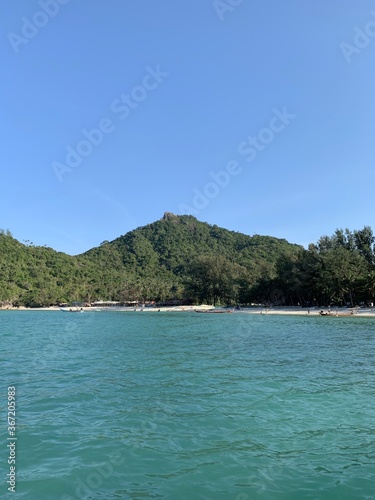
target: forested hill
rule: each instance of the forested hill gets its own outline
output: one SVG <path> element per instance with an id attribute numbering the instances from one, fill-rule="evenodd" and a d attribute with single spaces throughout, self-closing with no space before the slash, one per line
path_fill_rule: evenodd
<path id="1" fill-rule="evenodd" d="M 188 275 L 191 264 L 198 258 L 204 256 L 223 257 L 229 261 L 245 267 L 255 279 L 261 276 L 270 275 L 275 271 L 275 265 L 278 258 L 286 252 L 292 252 L 301 247 L 292 245 L 285 240 L 266 236 L 248 236 L 199 221 L 193 216 L 179 216 L 169 213 L 165 213 L 163 218 L 153 223 L 130 232 L 111 242 L 104 242 L 101 246 L 88 251 L 85 255 L 91 259 L 104 265 L 109 259 L 120 258 L 123 265 L 129 272 L 145 277 L 151 277 L 166 273 L 170 275 L 182 277 Z"/>
<path id="2" fill-rule="evenodd" d="M 213 290 L 220 300 L 230 300 L 231 295 L 229 274 L 236 279 L 236 288 L 240 287 L 239 278 L 247 281 L 240 284 L 242 290 L 257 283 L 261 279 L 271 279 L 276 277 L 276 265 L 281 256 L 294 253 L 301 248 L 284 240 L 266 236 L 249 236 L 204 223 L 191 216 L 178 216 L 166 212 L 162 219 L 143 227 L 138 228 L 110 242 L 105 242 L 83 254 L 72 257 L 49 248 L 23 245 L 3 231 L 0 237 L 0 301 L 30 305 L 45 305 L 76 300 L 83 301 L 92 301 L 96 299 L 131 300 L 158 300 L 190 298 L 194 300 L 210 300 L 208 291 L 197 290 L 193 283 L 199 286 L 199 266 L 211 267 L 227 278 L 226 286 L 218 280 L 218 284 L 223 290 Z"/>
<path id="3" fill-rule="evenodd" d="M 162 219 L 129 232 L 111 242 L 107 241 L 81 255 L 70 256 L 49 248 L 24 245 L 13 238 L 9 232 L 0 231 L 0 303 L 39 306 L 75 301 L 90 302 L 95 300 L 142 301 L 165 301 L 171 299 L 189 299 L 195 302 L 229 304 L 258 302 L 278 304 L 351 305 L 375 301 L 375 237 L 370 227 L 352 231 L 339 229 L 331 236 L 322 236 L 316 244 L 310 244 L 308 250 L 281 239 L 265 236 L 249 236 L 198 221 L 194 216 L 179 216 L 165 212 Z"/>

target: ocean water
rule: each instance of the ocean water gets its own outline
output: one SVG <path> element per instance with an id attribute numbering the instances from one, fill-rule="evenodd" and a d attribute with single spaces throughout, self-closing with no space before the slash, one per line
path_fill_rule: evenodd
<path id="1" fill-rule="evenodd" d="M 280 499 L 354 500 L 375 498 L 375 320 L 364 318 L 327 318 L 237 314 L 213 315 L 190 313 L 150 313 L 90 312 L 82 314 L 68 314 L 60 312 L 24 312 L 2 311 L 0 315 L 0 357 L 2 449 L 0 453 L 1 488 L 0 497 L 32 500 L 193 499 L 221 500 Z M 7 441 L 7 386 L 15 386 L 17 394 L 16 493 L 7 493 L 6 475 L 9 471 Z"/>

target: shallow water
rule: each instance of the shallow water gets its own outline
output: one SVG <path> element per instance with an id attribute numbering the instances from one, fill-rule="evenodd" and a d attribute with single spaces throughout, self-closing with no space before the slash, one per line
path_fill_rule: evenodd
<path id="1" fill-rule="evenodd" d="M 6 391 L 8 386 L 17 386 L 17 491 L 15 498 L 36 500 L 103 499 L 144 499 L 148 498 L 234 500 L 267 499 L 375 499 L 375 319 L 274 316 L 237 314 L 217 315 L 174 313 L 91 312 L 71 315 L 59 312 L 26 312 L 4 311 L 0 313 L 0 376 L 2 381 L 3 447 L 0 466 L 3 480 L 8 470 L 6 441 Z M 6 498 L 5 478 L 0 496 Z"/>

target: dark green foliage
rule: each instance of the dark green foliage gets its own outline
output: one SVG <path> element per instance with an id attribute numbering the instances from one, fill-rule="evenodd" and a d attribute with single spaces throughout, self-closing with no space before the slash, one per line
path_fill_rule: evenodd
<path id="1" fill-rule="evenodd" d="M 116 268 L 122 268 L 125 273 L 122 293 L 118 296 L 121 300 L 152 299 L 157 300 L 189 298 L 199 301 L 216 301 L 228 303 L 237 301 L 244 297 L 261 276 L 276 277 L 276 261 L 286 252 L 295 252 L 300 247 L 290 244 L 286 241 L 270 237 L 254 236 L 252 237 L 200 222 L 194 216 L 177 216 L 167 212 L 162 219 L 153 223 L 130 232 L 111 242 L 89 251 L 83 256 L 102 268 L 109 268 L 110 259 L 117 259 Z M 198 270 L 204 260 L 218 264 L 222 277 L 209 291 L 198 290 L 203 270 Z M 224 284 L 224 277 L 231 273 L 231 279 Z"/>
<path id="2" fill-rule="evenodd" d="M 278 261 L 278 278 L 269 284 L 273 290 L 277 288 L 282 290 L 283 301 L 290 304 L 343 305 L 353 306 L 361 303 L 374 302 L 375 288 L 375 240 L 371 227 L 365 227 L 361 230 L 351 231 L 338 229 L 331 237 L 325 236 L 321 237 L 316 245 L 310 244 L 308 251 L 304 250 L 292 257 Z"/>
<path id="3" fill-rule="evenodd" d="M 189 295 L 197 301 L 202 302 L 211 303 L 215 306 L 218 301 L 225 304 L 235 303 L 239 302 L 240 289 L 241 285 L 241 276 L 245 276 L 247 272 L 246 268 L 232 262 L 227 258 L 221 255 L 206 255 L 204 256 L 199 256 L 190 263 L 187 274 L 186 290 Z"/>
<path id="4" fill-rule="evenodd" d="M 128 233 L 111 242 L 106 241 L 82 255 L 70 256 L 48 248 L 22 244 L 13 238 L 9 231 L 0 230 L 0 302 L 10 303 L 35 307 L 75 301 L 89 302 L 95 300 L 144 301 L 188 298 L 197 302 L 229 304 L 258 302 L 292 304 L 354 304 L 373 300 L 375 292 L 375 270 L 374 235 L 369 227 L 354 232 L 337 230 L 332 237 L 324 236 L 307 250 L 281 239 L 260 235 L 249 236 L 204 223 L 191 216 L 177 216 L 167 212 L 162 219 Z"/>
<path id="5" fill-rule="evenodd" d="M 249 292 L 261 277 L 269 279 L 276 277 L 276 261 L 288 251 L 292 253 L 300 248 L 285 241 L 270 237 L 255 236 L 251 237 L 204 223 L 191 216 L 176 216 L 167 212 L 162 219 L 128 233 L 111 242 L 105 241 L 99 246 L 81 255 L 73 257 L 44 247 L 25 246 L 13 238 L 10 233 L 0 232 L 0 302 L 7 302 L 30 306 L 45 306 L 62 302 L 104 300 L 158 300 L 190 298 L 196 300 L 227 302 L 236 302 L 247 297 Z M 199 283 L 206 280 L 205 274 L 209 273 L 211 283 L 207 290 L 199 290 Z M 205 261 L 206 269 L 202 267 Z"/>

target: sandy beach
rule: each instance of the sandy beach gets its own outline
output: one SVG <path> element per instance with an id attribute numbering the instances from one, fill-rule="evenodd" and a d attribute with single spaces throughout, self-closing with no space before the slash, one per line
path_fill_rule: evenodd
<path id="1" fill-rule="evenodd" d="M 344 317 L 375 317 L 375 308 L 337 308 L 315 307 L 311 308 L 291 307 L 279 307 L 267 308 L 263 307 L 245 308 L 240 311 L 240 313 L 270 315 L 287 315 L 310 316 Z"/>
<path id="2" fill-rule="evenodd" d="M 183 312 L 212 309 L 214 306 L 202 304 L 204 305 L 183 306 L 161 307 L 143 307 L 139 306 L 135 307 L 81 307 L 77 309 L 86 312 L 114 311 L 115 312 L 160 312 Z M 55 311 L 60 312 L 63 310 L 69 312 L 69 308 L 76 312 L 77 310 L 76 306 L 68 307 L 62 307 L 54 306 L 42 308 L 29 308 L 21 306 L 19 307 L 14 307 L 9 306 L 1 308 L 0 306 L 0 311 Z"/>
<path id="3" fill-rule="evenodd" d="M 242 308 L 239 310 L 233 310 L 233 314 L 284 315 L 311 316 L 344 317 L 366 317 L 375 318 L 375 307 L 369 308 L 319 308 L 321 307 L 306 308 L 286 306 L 268 308 L 264 307 L 254 307 Z M 202 304 L 204 305 L 162 307 L 106 307 L 102 308 L 98 307 L 82 307 L 83 312 L 98 312 L 103 311 L 126 312 L 185 312 L 202 311 L 212 309 L 212 305 Z M 61 312 L 61 309 L 70 310 L 66 307 L 62 308 L 55 306 L 44 308 L 8 307 L 0 308 L 0 311 L 52 311 Z"/>

